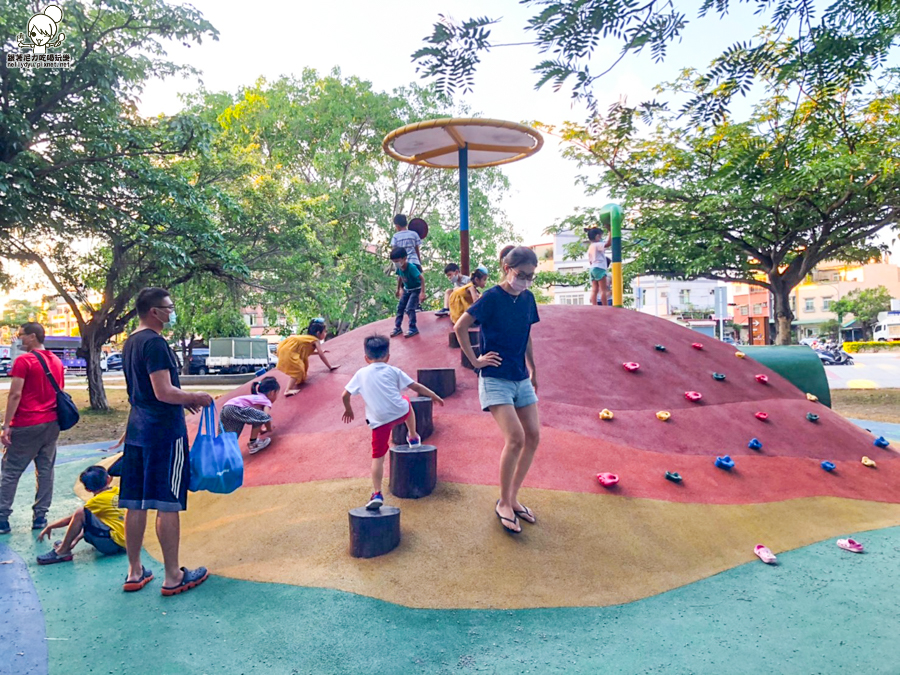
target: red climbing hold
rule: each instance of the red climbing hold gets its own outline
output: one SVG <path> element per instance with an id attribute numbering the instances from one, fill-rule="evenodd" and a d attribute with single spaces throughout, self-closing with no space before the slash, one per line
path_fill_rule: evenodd
<path id="1" fill-rule="evenodd" d="M 691 345 L 694 349 L 701 350 L 703 349 L 703 345 L 704 344 L 695 342 Z"/>
<path id="2" fill-rule="evenodd" d="M 762 384 L 766 384 L 768 383 L 768 379 L 767 375 L 763 374 L 758 374 L 754 377 L 758 382 Z"/>
<path id="3" fill-rule="evenodd" d="M 686 391 L 684 395 L 686 399 L 692 402 L 699 402 L 702 398 L 701 393 L 693 391 Z"/>
<path id="4" fill-rule="evenodd" d="M 623 364 L 623 368 L 629 372 L 633 372 L 638 370 L 640 366 L 637 362 L 627 362 Z"/>
<path id="5" fill-rule="evenodd" d="M 597 479 L 600 484 L 605 487 L 611 487 L 619 482 L 619 478 L 616 474 L 605 472 L 597 474 Z"/>
<path id="6" fill-rule="evenodd" d="M 762 421 L 766 421 L 768 418 L 768 414 L 765 412 L 758 412 L 754 414 L 756 418 Z"/>

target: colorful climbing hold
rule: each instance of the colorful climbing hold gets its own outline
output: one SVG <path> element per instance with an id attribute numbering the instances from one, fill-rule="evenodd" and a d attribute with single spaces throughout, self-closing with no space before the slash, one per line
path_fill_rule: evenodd
<path id="1" fill-rule="evenodd" d="M 614 413 L 608 409 L 604 409 L 598 413 L 601 420 L 612 420 L 614 417 Z"/>
<path id="2" fill-rule="evenodd" d="M 717 457 L 715 462 L 715 466 L 724 470 L 729 471 L 734 468 L 735 464 L 734 460 L 727 455 L 723 456 Z"/>
<path id="3" fill-rule="evenodd" d="M 597 479 L 600 484 L 605 487 L 611 487 L 619 482 L 619 477 L 615 474 L 609 473 L 607 472 L 597 473 Z"/>
<path id="4" fill-rule="evenodd" d="M 691 345 L 694 349 L 701 350 L 703 349 L 703 344 L 698 342 L 696 342 Z"/>
<path id="5" fill-rule="evenodd" d="M 757 374 L 755 377 L 756 381 L 762 384 L 767 384 L 768 382 L 768 376 L 764 374 Z"/>
<path id="6" fill-rule="evenodd" d="M 834 471 L 836 467 L 834 463 L 829 461 L 823 461 L 821 464 L 822 469 L 823 469 L 828 472 L 830 472 Z"/>
<path id="7" fill-rule="evenodd" d="M 806 413 L 806 419 L 811 422 L 815 422 L 814 423 L 818 421 L 819 417 L 818 415 L 811 412 Z"/>
<path id="8" fill-rule="evenodd" d="M 678 472 L 674 472 L 666 471 L 665 478 L 670 481 L 677 483 L 680 483 L 683 479 Z"/>
<path id="9" fill-rule="evenodd" d="M 623 364 L 623 368 L 627 371 L 632 372 L 637 371 L 640 367 L 639 363 L 633 362 L 627 362 Z"/>
<path id="10" fill-rule="evenodd" d="M 748 448 L 755 450 L 761 450 L 763 446 L 761 442 L 756 438 L 752 438 L 748 444 Z"/>
<path id="11" fill-rule="evenodd" d="M 656 413 L 656 417 L 660 420 L 662 421 L 666 421 L 670 419 L 671 415 L 671 413 L 667 411 L 660 411 Z"/>
<path id="12" fill-rule="evenodd" d="M 735 354 L 736 357 L 741 359 L 745 358 L 746 354 L 740 351 L 736 351 Z"/>
<path id="13" fill-rule="evenodd" d="M 861 460 L 861 463 L 865 466 L 871 468 L 875 468 L 877 467 L 876 462 L 872 460 L 868 457 L 867 456 L 863 456 Z"/>
<path id="14" fill-rule="evenodd" d="M 880 436 L 874 440 L 873 444 L 880 448 L 886 448 L 891 444 L 882 436 Z"/>
<path id="15" fill-rule="evenodd" d="M 761 412 L 759 412 L 755 413 L 755 417 L 761 421 L 766 421 L 769 417 L 768 413 L 759 411 Z"/>
<path id="16" fill-rule="evenodd" d="M 806 393 L 806 397 L 808 401 L 813 402 L 815 402 L 819 400 L 817 396 L 813 394 L 809 393 Z"/>
<path id="17" fill-rule="evenodd" d="M 664 352 L 666 351 L 666 347 L 660 344 L 656 344 L 655 346 L 655 350 L 662 352 Z"/>
<path id="18" fill-rule="evenodd" d="M 686 399 L 692 402 L 699 402 L 702 398 L 702 394 L 698 392 L 694 391 L 685 391 L 684 395 Z"/>
<path id="19" fill-rule="evenodd" d="M 713 378 L 718 381 L 723 381 L 726 379 L 726 375 L 721 373 L 715 372 L 711 374 Z"/>

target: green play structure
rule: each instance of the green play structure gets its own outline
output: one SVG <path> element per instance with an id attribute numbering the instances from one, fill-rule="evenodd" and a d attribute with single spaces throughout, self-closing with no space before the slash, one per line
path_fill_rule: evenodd
<path id="1" fill-rule="evenodd" d="M 819 358 L 811 348 L 804 346 L 748 346 L 738 348 L 755 360 L 776 372 L 796 386 L 802 391 L 817 396 L 820 402 L 830 408 L 831 404 L 830 390 L 824 368 Z"/>

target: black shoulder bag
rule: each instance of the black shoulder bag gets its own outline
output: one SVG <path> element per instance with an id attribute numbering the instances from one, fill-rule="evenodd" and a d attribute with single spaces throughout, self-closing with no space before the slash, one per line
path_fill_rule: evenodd
<path id="1" fill-rule="evenodd" d="M 60 430 L 68 430 L 78 423 L 80 416 L 77 407 L 69 394 L 62 390 L 51 373 L 46 362 L 38 352 L 34 350 L 34 354 L 41 364 L 46 375 L 56 392 L 56 409 Z"/>

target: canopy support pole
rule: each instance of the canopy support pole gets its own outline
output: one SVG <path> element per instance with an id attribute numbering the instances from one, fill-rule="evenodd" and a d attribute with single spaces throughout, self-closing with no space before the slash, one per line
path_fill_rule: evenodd
<path id="1" fill-rule="evenodd" d="M 468 276 L 470 272 L 469 249 L 469 214 L 468 191 L 468 145 L 463 145 L 459 150 L 459 178 L 460 200 L 460 266 L 462 274 Z"/>

